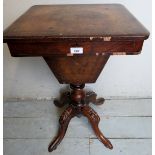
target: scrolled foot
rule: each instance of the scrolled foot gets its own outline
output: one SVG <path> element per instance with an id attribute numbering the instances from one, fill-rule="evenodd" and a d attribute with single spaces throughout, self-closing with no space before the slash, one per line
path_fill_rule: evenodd
<path id="1" fill-rule="evenodd" d="M 87 117 L 90 122 L 95 133 L 97 137 L 105 146 L 106 147 L 110 149 L 113 149 L 113 147 L 110 141 L 103 135 L 98 126 L 100 119 L 98 115 L 92 108 L 88 106 L 84 106 L 82 109 L 82 111 L 83 115 Z"/>
<path id="2" fill-rule="evenodd" d="M 60 124 L 59 130 L 57 135 L 51 143 L 49 144 L 48 151 L 51 152 L 56 149 L 59 144 L 60 144 L 64 137 L 68 127 L 69 121 L 70 123 L 71 117 L 72 119 L 75 115 L 74 108 L 73 110 L 72 106 L 69 106 L 63 113 L 60 118 L 59 120 L 59 124 Z"/>
<path id="3" fill-rule="evenodd" d="M 102 105 L 104 103 L 105 99 L 103 98 L 98 98 L 97 100 L 97 94 L 95 92 L 91 91 L 89 92 L 87 92 L 86 95 L 86 102 L 89 103 L 91 102 L 92 103 L 96 105 Z"/>

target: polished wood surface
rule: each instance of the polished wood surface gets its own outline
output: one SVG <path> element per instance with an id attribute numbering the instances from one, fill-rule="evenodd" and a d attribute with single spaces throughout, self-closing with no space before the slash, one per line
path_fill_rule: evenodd
<path id="1" fill-rule="evenodd" d="M 84 84 L 82 85 L 72 85 L 74 84 L 70 85 L 72 91 L 62 94 L 61 99 L 60 101 L 56 100 L 54 102 L 56 106 L 61 107 L 66 105 L 67 103 L 68 105 L 68 106 L 64 112 L 62 114 L 59 120 L 60 127 L 59 128 L 57 135 L 51 143 L 49 144 L 48 151 L 51 152 L 56 149 L 63 139 L 65 135 L 70 121 L 73 117 L 82 115 L 86 117 L 89 121 L 97 137 L 105 146 L 106 147 L 110 149 L 113 149 L 113 147 L 111 143 L 103 134 L 100 130 L 99 127 L 100 118 L 96 112 L 88 105 L 91 103 L 92 103 L 96 105 L 100 105 L 104 103 L 104 99 L 102 98 L 97 99 L 97 94 L 94 92 L 86 92 L 83 90 L 84 86 Z"/>
<path id="2" fill-rule="evenodd" d="M 83 47 L 84 51 L 83 55 L 88 54 L 92 54 L 92 55 L 97 53 L 101 55 L 105 53 L 117 55 L 118 54 L 137 54 L 141 51 L 144 39 L 148 39 L 149 33 L 129 11 L 123 6 L 119 4 L 98 4 L 89 5 L 84 5 L 40 5 L 31 7 L 27 12 L 20 17 L 10 26 L 4 31 L 4 42 L 7 42 L 11 52 L 12 56 L 35 56 L 66 55 L 70 53 L 70 47 Z"/>
<path id="3" fill-rule="evenodd" d="M 29 10 L 10 26 L 5 32 L 5 40 L 14 39 L 33 39 L 37 38 L 41 40 L 45 41 L 45 39 L 55 39 L 68 40 L 68 38 L 80 38 L 84 37 L 90 40 L 90 37 L 96 37 L 101 40 L 105 39 L 99 37 L 108 36 L 112 37 L 112 40 L 123 39 L 137 38 L 142 39 L 146 39 L 148 36 L 148 32 L 135 18 L 125 7 L 119 4 L 100 4 L 92 5 L 88 4 L 84 5 L 40 5 L 31 7 Z"/>
<path id="4" fill-rule="evenodd" d="M 107 148 L 112 149 L 113 147 L 111 143 L 101 132 L 98 126 L 100 119 L 98 115 L 88 104 L 91 103 L 98 105 L 103 104 L 104 100 L 103 98 L 96 99 L 97 94 L 93 92 L 86 92 L 83 90 L 85 83 L 94 83 L 98 77 L 105 65 L 111 55 L 134 55 L 139 54 L 142 48 L 144 40 L 148 38 L 149 33 L 127 9 L 123 6 L 119 4 L 100 4 L 84 5 L 41 5 L 32 7 L 9 27 L 4 32 L 4 40 L 8 45 L 11 55 L 16 57 L 31 56 L 42 56 L 60 83 L 69 83 L 72 90 L 70 92 L 66 92 L 62 94 L 60 101 L 56 100 L 54 102 L 55 106 L 62 107 L 68 103 L 67 109 L 62 114 L 59 120 L 60 127 L 57 135 L 54 140 L 50 144 L 48 150 L 50 152 L 56 149 L 64 137 L 71 119 L 75 116 L 83 116 L 87 117 L 97 137 Z M 74 54 L 69 50 L 74 47 L 78 47 L 83 48 L 83 54 Z"/>
<path id="5" fill-rule="evenodd" d="M 79 41 L 72 41 L 52 42 L 46 42 L 42 43 L 38 42 L 31 43 L 19 40 L 19 42 L 14 41 L 14 40 L 10 42 L 10 41 L 7 42 L 12 56 L 16 57 L 33 56 L 44 56 L 48 57 L 53 56 L 72 56 L 74 55 L 70 54 L 70 48 L 73 47 L 82 47 L 83 49 L 83 55 L 96 55 L 103 56 L 104 54 L 117 55 L 135 55 L 140 53 L 142 48 L 143 42 L 143 40 L 119 41 L 94 41 L 86 42 L 81 40 Z"/>
<path id="6" fill-rule="evenodd" d="M 97 79 L 105 65 L 108 60 L 110 55 L 98 56 L 92 56 L 86 55 L 88 56 L 78 55 L 74 55 L 76 56 L 66 57 L 68 56 L 62 57 L 44 57 L 45 60 L 50 68 L 53 72 L 57 79 L 58 79 L 59 83 L 66 84 L 64 83 L 68 84 L 72 83 L 73 84 L 77 84 L 92 83 L 96 82 Z"/>

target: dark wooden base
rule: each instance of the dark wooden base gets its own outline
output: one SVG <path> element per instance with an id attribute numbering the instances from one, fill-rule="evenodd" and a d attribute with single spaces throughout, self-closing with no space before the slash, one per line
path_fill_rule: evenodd
<path id="1" fill-rule="evenodd" d="M 97 137 L 107 148 L 112 149 L 113 147 L 111 143 L 101 132 L 98 126 L 99 124 L 100 118 L 96 112 L 89 106 L 89 103 L 92 103 L 96 105 L 100 105 L 104 103 L 104 99 L 102 98 L 97 99 L 97 94 L 94 92 L 86 92 L 83 90 L 84 86 L 84 84 L 82 85 L 73 85 L 71 84 L 70 86 L 72 90 L 71 92 L 67 92 L 63 94 L 62 95 L 60 101 L 56 100 L 54 102 L 55 105 L 59 107 L 62 107 L 67 104 L 69 105 L 66 109 L 62 114 L 59 120 L 60 127 L 57 135 L 54 139 L 50 144 L 48 150 L 50 152 L 51 152 L 57 148 L 57 147 L 61 142 L 64 137 L 68 127 L 68 125 L 71 119 L 75 116 L 83 115 L 83 116 L 87 117 L 90 122 L 95 133 Z"/>

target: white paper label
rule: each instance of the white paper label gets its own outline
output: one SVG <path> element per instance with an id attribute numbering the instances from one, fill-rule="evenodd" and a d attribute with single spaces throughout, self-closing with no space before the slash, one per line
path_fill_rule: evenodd
<path id="1" fill-rule="evenodd" d="M 83 54 L 83 48 L 81 47 L 73 47 L 71 48 L 70 49 L 70 53 L 73 54 Z"/>

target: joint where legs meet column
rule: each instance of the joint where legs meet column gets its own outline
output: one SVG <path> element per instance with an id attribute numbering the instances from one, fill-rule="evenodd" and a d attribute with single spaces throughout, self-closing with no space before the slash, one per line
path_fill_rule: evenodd
<path id="1" fill-rule="evenodd" d="M 83 90 L 84 86 L 85 85 L 71 85 L 71 92 L 66 92 L 61 95 L 60 101 L 56 100 L 54 102 L 55 105 L 59 107 L 62 107 L 67 104 L 69 105 L 60 117 L 59 122 L 60 125 L 58 133 L 54 140 L 50 143 L 49 148 L 49 152 L 53 151 L 61 142 L 64 137 L 70 121 L 74 116 L 84 115 L 83 116 L 87 117 L 97 137 L 107 148 L 112 149 L 113 147 L 111 143 L 103 134 L 100 130 L 98 126 L 100 121 L 100 117 L 98 115 L 89 105 L 89 103 L 92 103 L 96 105 L 100 105 L 103 104 L 104 100 L 104 98 L 98 98 L 97 100 L 97 95 L 96 93 L 92 91 L 86 92 Z"/>

